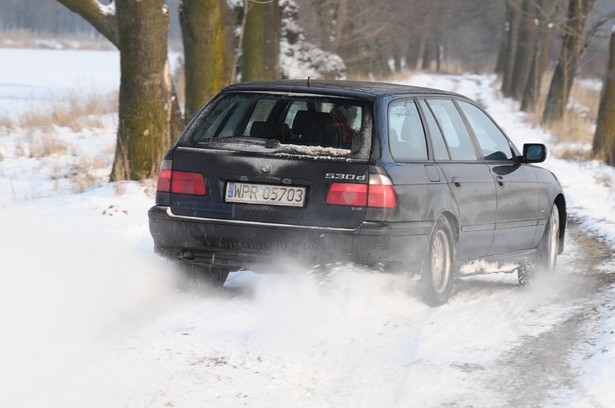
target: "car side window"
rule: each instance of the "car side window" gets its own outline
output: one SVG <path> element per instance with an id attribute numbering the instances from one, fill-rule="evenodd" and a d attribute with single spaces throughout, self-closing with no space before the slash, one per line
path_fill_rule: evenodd
<path id="1" fill-rule="evenodd" d="M 452 160 L 461 160 L 466 161 L 473 160 L 477 160 L 477 158 L 469 133 L 461 116 L 454 104 L 452 100 L 444 99 L 429 99 L 427 102 L 433 113 L 446 142 Z"/>
<path id="2" fill-rule="evenodd" d="M 444 140 L 444 139 L 436 121 L 430 109 L 424 100 L 420 100 L 419 104 L 423 112 L 427 128 L 429 132 L 433 148 L 434 158 L 437 161 L 451 160 Z"/>
<path id="3" fill-rule="evenodd" d="M 477 107 L 467 102 L 462 101 L 458 101 L 459 106 L 465 115 L 476 137 L 483 156 L 487 160 L 511 160 L 513 157 L 513 153 L 507 138 L 486 114 Z"/>
<path id="4" fill-rule="evenodd" d="M 416 105 L 413 100 L 399 100 L 391 103 L 388 110 L 389 142 L 391 153 L 394 159 L 398 161 L 413 160 L 428 160 L 428 155 L 424 128 Z"/>

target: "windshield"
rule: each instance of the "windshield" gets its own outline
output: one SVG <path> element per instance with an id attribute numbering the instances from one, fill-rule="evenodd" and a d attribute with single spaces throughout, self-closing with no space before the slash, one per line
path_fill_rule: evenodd
<path id="1" fill-rule="evenodd" d="M 313 155 L 345 156 L 363 158 L 368 156 L 371 136 L 371 117 L 367 102 L 357 100 L 323 96 L 296 96 L 256 93 L 233 93 L 225 95 L 206 108 L 194 125 L 188 140 L 190 145 L 214 144 L 218 147 L 241 150 L 243 145 L 262 145 L 279 153 L 289 153 Z"/>

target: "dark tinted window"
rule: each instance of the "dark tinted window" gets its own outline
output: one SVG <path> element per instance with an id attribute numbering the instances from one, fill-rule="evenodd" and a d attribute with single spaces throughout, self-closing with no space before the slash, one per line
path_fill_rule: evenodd
<path id="1" fill-rule="evenodd" d="M 427 160 L 428 156 L 424 128 L 417 107 L 414 101 L 410 100 L 393 101 L 389 106 L 388 115 L 389 137 L 389 141 L 391 153 L 394 159 L 399 161 L 410 160 Z"/>
<path id="2" fill-rule="evenodd" d="M 460 101 L 459 105 L 464 113 L 476 137 L 483 156 L 487 160 L 509 160 L 513 158 L 513 154 L 507 138 L 499 129 L 488 116 L 477 107 L 467 102 Z"/>
<path id="3" fill-rule="evenodd" d="M 193 128 L 193 133 L 187 142 L 191 144 L 225 143 L 234 147 L 242 143 L 256 143 L 267 141 L 269 147 L 282 146 L 283 152 L 291 152 L 293 145 L 295 152 L 303 154 L 322 154 L 362 156 L 369 152 L 371 129 L 371 118 L 369 105 L 361 101 L 330 97 L 294 96 L 258 93 L 235 93 L 225 95 L 208 106 Z M 328 149 L 325 153 L 319 148 Z"/>
<path id="4" fill-rule="evenodd" d="M 427 101 L 443 134 L 445 140 L 452 160 L 478 160 L 467 129 L 459 112 L 451 100 L 439 99 L 433 99 Z"/>

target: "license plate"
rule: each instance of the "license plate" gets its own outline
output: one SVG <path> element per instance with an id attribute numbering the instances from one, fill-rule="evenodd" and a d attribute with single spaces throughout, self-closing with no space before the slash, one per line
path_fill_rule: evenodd
<path id="1" fill-rule="evenodd" d="M 304 207 L 306 192 L 306 187 L 287 186 L 233 182 L 228 182 L 226 186 L 225 201 L 227 202 L 253 204 L 258 204 L 297 207 Z"/>

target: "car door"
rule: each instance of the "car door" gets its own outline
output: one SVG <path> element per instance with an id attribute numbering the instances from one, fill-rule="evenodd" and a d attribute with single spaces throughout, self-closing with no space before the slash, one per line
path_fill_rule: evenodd
<path id="1" fill-rule="evenodd" d="M 461 260 L 472 259 L 482 257 L 488 254 L 495 228 L 496 196 L 494 184 L 490 169 L 484 162 L 478 160 L 478 156 L 462 117 L 451 99 L 442 99 L 432 98 L 420 103 L 431 138 L 434 159 L 445 175 L 450 189 L 457 203 L 460 237 L 457 258 Z"/>
<path id="2" fill-rule="evenodd" d="M 495 124 L 489 116 L 476 106 L 464 101 L 458 101 L 459 106 L 464 114 L 479 146 L 483 160 L 490 169 L 495 184 L 496 198 L 496 221 L 494 238 L 488 255 L 495 255 L 526 250 L 530 248 L 535 234 L 538 222 L 539 199 L 537 179 L 532 167 L 522 164 L 515 160 L 515 153 L 509 140 Z"/>

